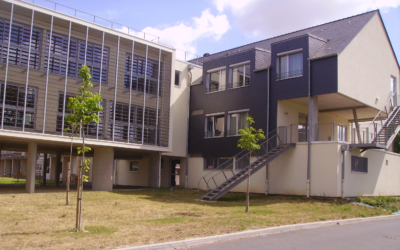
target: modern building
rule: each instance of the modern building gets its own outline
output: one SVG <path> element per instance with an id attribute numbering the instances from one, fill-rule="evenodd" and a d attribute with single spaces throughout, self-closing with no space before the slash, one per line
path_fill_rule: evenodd
<path id="1" fill-rule="evenodd" d="M 203 80 L 191 88 L 189 154 L 189 187 L 203 189 L 211 191 L 202 198 L 208 200 L 217 199 L 229 191 L 244 192 L 248 167 L 251 163 L 251 192 L 260 193 L 335 197 L 371 195 L 400 195 L 400 155 L 390 152 L 391 145 L 400 128 L 399 95 L 399 65 L 387 34 L 379 10 L 366 13 L 286 34 L 202 57 L 191 62 L 203 65 Z M 247 127 L 246 119 L 249 115 L 255 119 L 254 128 L 266 130 L 267 140 L 261 141 L 262 147 L 251 156 L 237 148 L 238 130 Z"/>
<path id="2" fill-rule="evenodd" d="M 138 33 L 127 34 L 112 27 L 106 27 L 97 23 L 95 19 L 91 22 L 79 17 L 79 11 L 73 16 L 23 1 L 0 1 L 0 81 L 1 85 L 0 102 L 1 123 L 0 128 L 0 142 L 2 151 L 26 151 L 26 163 L 27 191 L 33 193 L 37 153 L 53 154 L 51 177 L 59 185 L 61 172 L 61 181 L 66 178 L 66 169 L 69 161 L 73 172 L 77 173 L 78 160 L 75 149 L 74 156 L 69 160 L 70 134 L 63 131 L 69 126 L 65 118 L 69 112 L 66 106 L 68 99 L 76 93 L 82 82 L 78 72 L 82 64 L 88 65 L 92 75 L 93 90 L 100 93 L 103 98 L 99 124 L 88 124 L 84 131 L 87 145 L 93 149 L 87 156 L 92 158 L 92 165 L 89 175 L 93 190 L 112 190 L 113 184 L 160 187 L 171 185 L 167 171 L 161 166 L 169 164 L 172 158 L 183 179 L 179 183 L 184 183 L 186 151 L 186 139 L 172 143 L 173 119 L 183 119 L 187 121 L 188 114 L 174 113 L 175 105 L 180 102 L 183 111 L 188 103 L 188 96 L 184 101 L 173 95 L 175 90 L 184 98 L 189 70 L 201 72 L 198 67 L 187 68 L 189 64 L 175 60 L 175 49 L 157 42 L 153 42 L 139 37 Z M 175 87 L 175 70 L 181 71 L 179 82 L 181 86 Z M 187 122 L 179 125 L 179 129 L 187 134 Z M 181 150 L 173 149 L 173 145 L 182 146 Z M 75 143 L 75 147 L 82 140 L 78 139 Z M 122 174 L 122 168 L 129 171 Z M 77 134 L 80 139 L 84 135 Z"/>
<path id="3" fill-rule="evenodd" d="M 399 65 L 384 26 L 379 11 L 373 11 L 257 42 L 188 61 L 176 59 L 177 49 L 159 43 L 156 37 L 110 22 L 95 16 L 82 17 L 79 10 L 71 9 L 61 12 L 57 3 L 52 10 L 25 1 L 5 0 L 0 2 L 0 81 L 2 85 L 0 95 L 0 148 L 3 152 L 0 173 L 14 176 L 18 168 L 27 178 L 26 192 L 34 192 L 35 175 L 47 175 L 57 186 L 67 178 L 67 165 L 71 166 L 72 174 L 76 174 L 80 159 L 74 149 L 73 158 L 69 158 L 71 136 L 65 131 L 68 98 L 76 93 L 82 81 L 77 74 L 82 64 L 88 65 L 92 74 L 93 90 L 100 93 L 103 98 L 100 124 L 89 124 L 74 142 L 76 147 L 84 133 L 86 143 L 93 149 L 88 155 L 92 161 L 88 175 L 93 190 L 112 190 L 114 186 L 183 187 L 198 188 L 210 191 L 203 199 L 217 199 L 229 191 L 245 192 L 245 172 L 251 167 L 251 192 L 259 193 L 338 197 L 368 195 L 400 195 L 400 155 L 391 152 L 392 141 L 400 129 L 399 88 Z M 255 121 L 254 127 L 263 129 L 268 137 L 252 156 L 237 148 L 238 130 L 246 127 L 246 119 L 250 115 Z"/>

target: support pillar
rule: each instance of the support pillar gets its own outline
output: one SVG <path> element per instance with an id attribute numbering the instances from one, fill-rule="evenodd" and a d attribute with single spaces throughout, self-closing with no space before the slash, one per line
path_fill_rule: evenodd
<path id="1" fill-rule="evenodd" d="M 59 187 L 60 185 L 60 175 L 62 167 L 61 158 L 61 152 L 57 152 L 56 155 L 56 161 L 55 166 L 56 164 L 55 173 L 55 187 Z"/>
<path id="2" fill-rule="evenodd" d="M 161 176 L 161 166 L 160 168 L 161 160 L 161 156 L 160 152 L 149 153 L 149 183 L 148 181 L 149 187 L 155 187 L 159 188 L 160 187 L 160 183 L 159 180 Z"/>
<path id="3" fill-rule="evenodd" d="M 310 127 L 310 136 L 311 142 L 313 141 L 317 141 L 318 139 L 318 96 L 311 96 L 309 101 L 309 105 L 308 124 Z"/>
<path id="4" fill-rule="evenodd" d="M 57 166 L 56 163 L 56 157 L 50 157 L 50 179 L 51 181 L 55 181 L 56 171 Z"/>
<path id="5" fill-rule="evenodd" d="M 35 177 L 37 157 L 37 143 L 35 142 L 29 142 L 28 145 L 27 167 L 26 182 L 26 192 L 29 193 L 34 193 L 35 187 Z"/>
<path id="6" fill-rule="evenodd" d="M 353 116 L 355 123 L 357 136 L 358 138 L 358 143 L 363 143 L 361 137 L 360 129 L 358 121 L 356 109 L 353 109 Z"/>
<path id="7" fill-rule="evenodd" d="M 94 150 L 93 164 L 92 177 L 92 191 L 112 191 L 113 186 L 112 183 L 112 179 L 114 160 L 114 149 L 111 147 L 96 147 Z"/>

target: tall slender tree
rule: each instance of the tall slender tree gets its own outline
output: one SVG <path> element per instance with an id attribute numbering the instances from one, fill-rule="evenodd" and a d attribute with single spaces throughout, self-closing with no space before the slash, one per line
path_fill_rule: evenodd
<path id="1" fill-rule="evenodd" d="M 253 125 L 251 124 L 255 123 L 252 117 L 248 116 L 246 120 L 247 124 L 248 124 L 247 128 L 243 129 L 239 129 L 239 131 L 238 131 L 241 136 L 242 137 L 238 140 L 237 147 L 248 150 L 249 152 L 249 165 L 251 162 L 251 156 L 254 151 L 258 149 L 260 149 L 260 145 L 258 143 L 259 140 L 265 139 L 264 133 L 262 129 L 257 130 L 251 126 Z M 246 208 L 245 212 L 247 213 L 249 210 L 249 199 L 250 177 L 250 173 L 251 171 L 250 164 L 248 168 L 246 199 Z"/>
<path id="2" fill-rule="evenodd" d="M 103 110 L 102 106 L 100 104 L 102 97 L 97 93 L 93 93 L 88 89 L 94 87 L 90 80 L 91 78 L 90 70 L 86 65 L 82 65 L 79 74 L 83 81 L 82 85 L 79 89 L 75 97 L 70 97 L 68 103 L 67 108 L 73 111 L 66 117 L 69 124 L 74 124 L 78 127 L 80 135 L 82 136 L 82 146 L 77 148 L 78 155 L 82 155 L 82 160 L 79 167 L 78 174 L 77 202 L 76 221 L 76 230 L 81 231 L 82 204 L 83 182 L 88 181 L 88 177 L 82 173 L 89 170 L 90 159 L 85 159 L 85 153 L 89 152 L 92 148 L 85 146 L 85 137 L 87 129 L 86 128 L 89 123 L 98 123 L 100 120 L 98 113 Z"/>

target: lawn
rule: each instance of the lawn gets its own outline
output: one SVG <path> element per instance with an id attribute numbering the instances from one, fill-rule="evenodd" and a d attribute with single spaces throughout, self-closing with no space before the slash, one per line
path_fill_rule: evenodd
<path id="1" fill-rule="evenodd" d="M 18 180 L 17 178 L 9 177 L 0 177 L 0 184 L 12 184 L 14 185 L 17 180 L 19 182 L 17 183 L 21 185 L 26 184 L 26 179 L 24 178 L 25 179 L 20 179 Z M 52 185 L 55 183 L 52 181 L 46 181 L 47 184 Z"/>
<path id="2" fill-rule="evenodd" d="M 280 196 L 250 195 L 250 214 L 244 213 L 245 207 L 245 195 L 230 193 L 221 198 L 218 202 L 206 203 L 197 202 L 198 194 L 194 190 L 176 189 L 149 189 L 143 190 L 116 192 L 85 192 L 83 196 L 83 214 L 82 221 L 86 232 L 77 233 L 73 231 L 75 224 L 75 192 L 71 196 L 71 205 L 65 206 L 65 193 L 7 194 L 0 195 L 0 227 L 1 249 L 107 249 L 173 241 L 206 236 L 291 224 L 390 214 L 390 212 L 349 203 L 340 199 L 307 199 L 295 196 Z"/>

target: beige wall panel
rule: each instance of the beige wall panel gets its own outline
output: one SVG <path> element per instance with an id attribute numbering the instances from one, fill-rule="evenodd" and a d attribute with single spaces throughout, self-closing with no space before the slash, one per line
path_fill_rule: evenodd
<path id="1" fill-rule="evenodd" d="M 307 151 L 308 145 L 305 143 L 298 143 L 295 148 L 290 149 L 282 155 L 269 164 L 269 193 L 274 194 L 301 195 L 306 195 L 307 171 Z"/>
<path id="2" fill-rule="evenodd" d="M 400 195 L 400 183 L 399 179 L 400 175 L 400 155 L 379 150 L 367 150 L 362 156 L 368 158 L 368 173 L 361 173 L 351 172 L 351 155 L 360 156 L 359 150 L 356 149 L 350 152 L 346 152 L 346 163 L 344 191 L 346 197 L 365 196 L 396 196 Z M 386 161 L 388 161 L 388 165 L 386 165 Z"/>
<path id="3" fill-rule="evenodd" d="M 340 144 L 336 143 L 320 143 L 316 142 L 311 144 L 310 187 L 310 196 L 316 196 L 339 197 L 341 196 L 341 155 Z"/>
<path id="4" fill-rule="evenodd" d="M 390 80 L 391 74 L 397 78 L 397 83 L 399 83 L 399 69 L 384 27 L 378 14 L 375 15 L 344 50 L 338 57 L 338 91 L 345 95 L 360 101 L 370 106 L 381 110 L 387 102 L 390 92 Z M 376 97 L 380 98 L 376 103 Z"/>
<path id="5" fill-rule="evenodd" d="M 130 161 L 128 160 L 118 160 L 117 163 L 117 170 L 116 181 L 117 185 L 121 185 L 142 186 L 148 186 L 149 174 L 149 159 L 150 158 L 146 157 L 138 161 L 138 171 L 136 172 L 130 172 Z"/>

